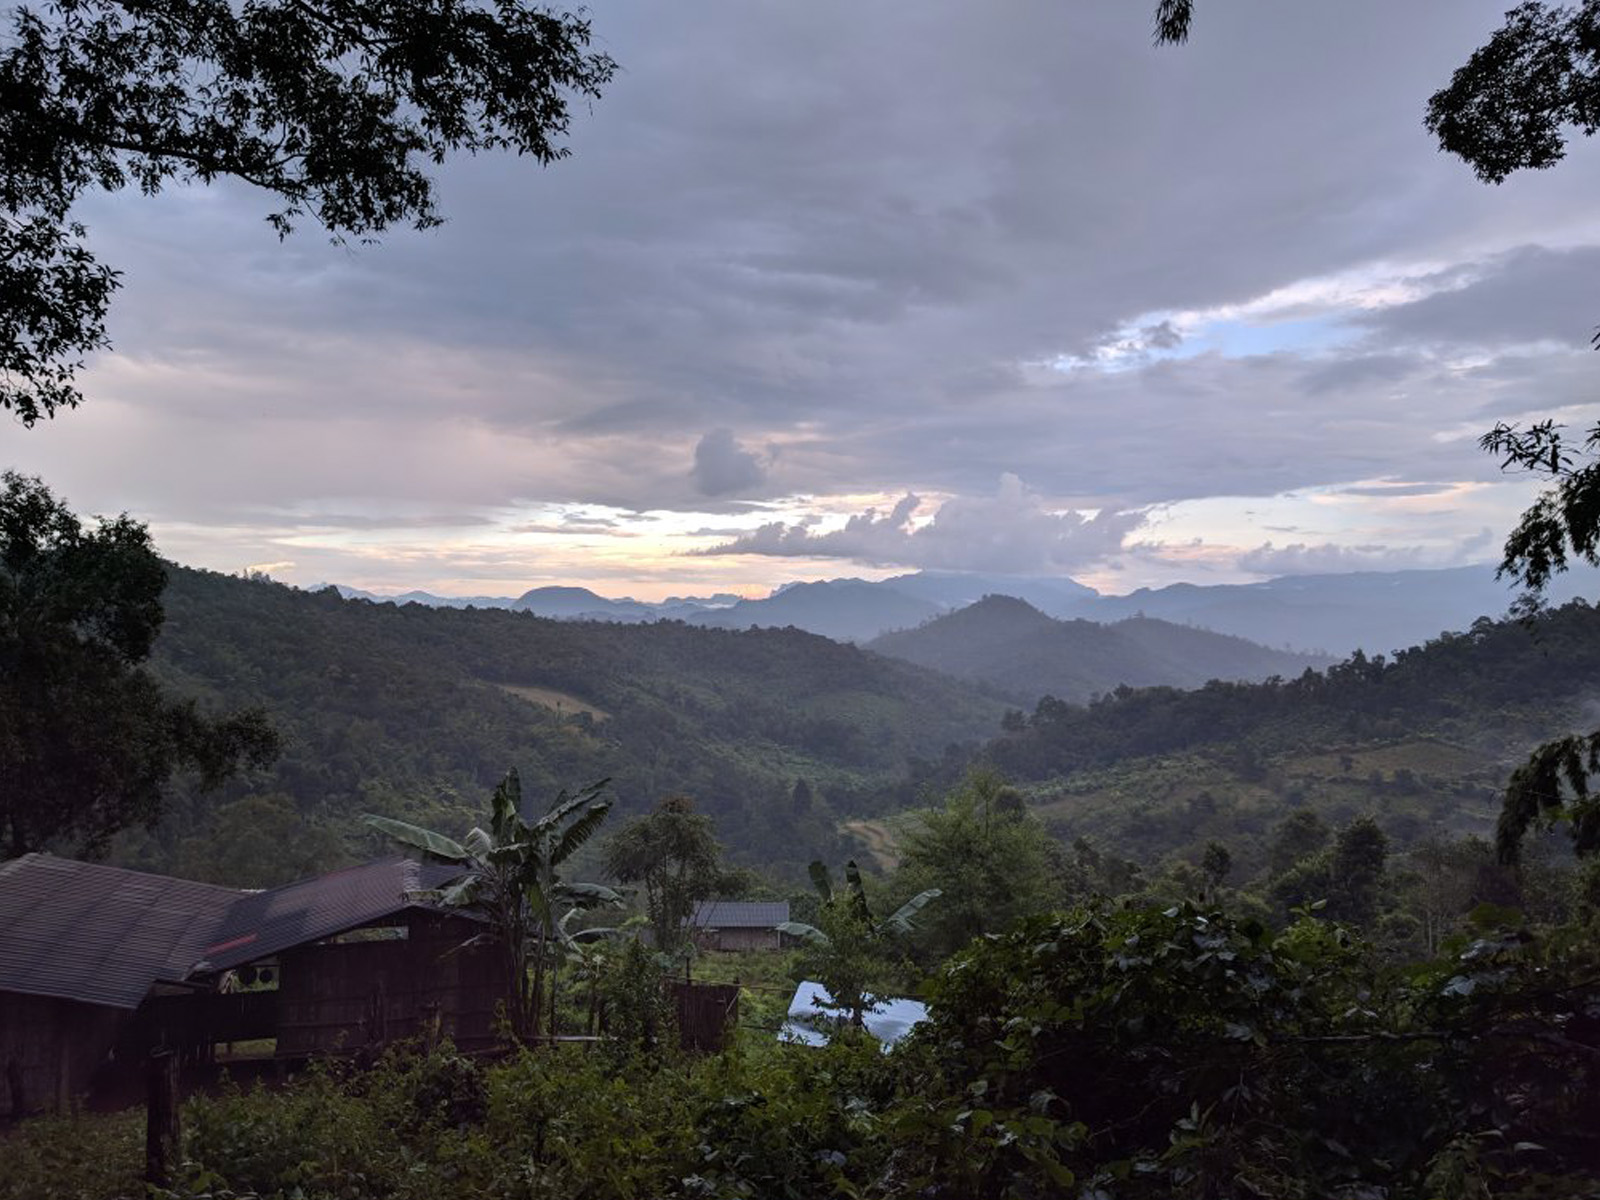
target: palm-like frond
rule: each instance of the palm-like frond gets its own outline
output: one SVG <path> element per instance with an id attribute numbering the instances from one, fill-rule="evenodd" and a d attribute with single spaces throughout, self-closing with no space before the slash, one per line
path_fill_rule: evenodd
<path id="1" fill-rule="evenodd" d="M 615 890 L 603 885 L 581 882 L 559 884 L 550 898 L 552 903 L 558 900 L 568 901 L 578 907 L 592 907 L 603 904 L 608 905 L 619 905 L 623 903 L 623 897 Z"/>
<path id="2" fill-rule="evenodd" d="M 924 907 L 943 893 L 938 887 L 926 890 L 911 898 L 884 922 L 885 927 L 903 934 L 911 932 L 913 927 L 912 918 Z"/>
<path id="3" fill-rule="evenodd" d="M 594 800 L 587 811 L 562 832 L 551 851 L 552 864 L 559 864 L 565 861 L 595 833 L 604 822 L 612 806 L 612 800 Z"/>
<path id="4" fill-rule="evenodd" d="M 808 867 L 809 876 L 817 893 L 824 903 L 830 902 L 833 895 L 833 890 L 831 878 L 826 866 L 821 860 L 813 860 Z"/>
<path id="5" fill-rule="evenodd" d="M 519 773 L 513 767 L 496 787 L 492 798 L 492 826 L 495 842 L 505 844 L 520 840 L 518 828 L 520 824 L 522 796 Z"/>
<path id="6" fill-rule="evenodd" d="M 531 826 L 534 833 L 543 834 L 561 826 L 568 816 L 597 798 L 610 783 L 609 777 L 590 784 L 573 794 L 562 789 L 550 809 Z"/>
<path id="7" fill-rule="evenodd" d="M 624 936 L 628 932 L 620 927 L 593 927 L 578 931 L 571 935 L 571 940 L 578 943 L 590 943 Z"/>
<path id="8" fill-rule="evenodd" d="M 363 816 L 364 823 L 404 843 L 421 849 L 437 858 L 453 862 L 468 862 L 472 856 L 463 846 L 448 837 L 406 822 L 370 814 Z"/>
<path id="9" fill-rule="evenodd" d="M 854 859 L 847 862 L 845 874 L 851 890 L 850 903 L 853 910 L 860 919 L 869 924 L 872 920 L 863 879 L 859 867 Z"/>
<path id="10" fill-rule="evenodd" d="M 776 927 L 778 932 L 802 939 L 818 945 L 829 945 L 831 940 L 826 933 L 812 925 L 800 922 L 789 921 L 780 923 Z"/>

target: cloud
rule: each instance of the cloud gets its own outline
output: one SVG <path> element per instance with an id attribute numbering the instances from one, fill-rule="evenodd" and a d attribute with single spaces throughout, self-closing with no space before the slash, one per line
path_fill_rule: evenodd
<path id="1" fill-rule="evenodd" d="M 1600 316 L 1594 305 L 1594 280 L 1600 272 L 1600 246 L 1582 246 L 1556 249 L 1529 244 L 1473 263 L 1465 278 L 1409 303 L 1391 306 L 1357 317 L 1355 323 L 1369 327 L 1381 341 L 1391 344 L 1466 346 L 1480 351 L 1514 346 L 1554 343 L 1577 349 L 1586 346 Z"/>
<path id="2" fill-rule="evenodd" d="M 1279 547 L 1269 542 L 1238 556 L 1237 567 L 1247 572 L 1269 576 L 1329 574 L 1356 571 L 1395 571 L 1442 565 L 1437 552 L 1420 546 L 1347 545 L 1295 543 Z"/>
<path id="3" fill-rule="evenodd" d="M 873 509 L 850 516 L 843 527 L 819 533 L 801 523 L 767 523 L 753 532 L 717 546 L 693 552 L 701 556 L 744 555 L 848 559 L 870 565 L 1025 574 L 1049 574 L 1070 571 L 1118 552 L 1127 536 L 1145 522 L 1144 513 L 1104 510 L 1096 514 L 1052 510 L 1015 475 L 1005 474 L 993 495 L 948 498 L 926 523 L 912 522 L 922 502 L 916 494 L 907 494 L 886 514 Z"/>
<path id="4" fill-rule="evenodd" d="M 1183 343 L 1183 335 L 1175 327 L 1171 320 L 1167 319 L 1155 324 L 1143 327 L 1141 333 L 1144 346 L 1151 349 L 1175 349 Z"/>
<path id="5" fill-rule="evenodd" d="M 107 261 L 128 273 L 111 318 L 118 353 L 95 360 L 85 407 L 29 434 L 0 428 L 7 463 L 38 471 L 87 511 L 131 511 L 154 522 L 163 546 L 213 566 L 291 553 L 310 578 L 346 578 L 331 547 L 320 560 L 270 539 L 303 533 L 312 513 L 473 512 L 549 524 L 565 505 L 705 514 L 695 525 L 731 526 L 757 501 L 784 504 L 773 562 L 848 540 L 798 522 L 804 502 L 824 513 L 859 495 L 951 496 L 935 517 L 851 531 L 867 560 L 1052 562 L 1111 545 L 1130 514 L 1155 504 L 1264 497 L 1376 479 L 1493 479 L 1473 436 L 1498 417 L 1593 405 L 1595 361 L 1585 349 L 1600 234 L 1592 212 L 1600 155 L 1575 155 L 1558 170 L 1488 189 L 1430 144 L 1418 121 L 1426 97 L 1499 20 L 1500 0 L 1347 0 L 1264 21 L 1247 6 L 1219 6 L 1181 52 L 1150 47 L 1147 15 L 1120 3 L 1023 0 L 1001 22 L 972 0 L 766 5 L 709 0 L 692 23 L 652 0 L 615 0 L 595 28 L 626 70 L 572 128 L 573 157 L 545 171 L 503 154 L 450 162 L 439 175 L 448 224 L 426 236 L 398 230 L 377 247 L 332 247 L 310 232 L 280 244 L 260 219 L 268 204 L 244 186 L 94 200 L 81 211 Z M 511 579 L 547 570 L 549 550 L 525 545 L 481 567 Z M 1005 509 L 990 492 L 1007 470 L 1051 500 Z M 1333 531 L 1361 544 L 1411 546 L 1426 535 L 1397 523 L 1381 530 Z M 1118 370 L 1051 368 L 1127 342 Z M 1251 335 L 1214 340 L 1172 315 L 1201 313 Z M 1299 316 L 1350 335 L 1340 344 L 1294 342 Z M 754 562 L 675 559 L 675 569 L 760 569 Z M 635 538 L 605 566 L 648 572 Z M 1462 536 L 1488 515 L 1427 517 Z M 247 551 L 228 530 L 244 519 L 263 521 Z M 464 546 L 478 539 L 457 529 L 430 540 Z M 1269 535 L 1227 531 L 1238 546 Z M 1331 531 L 1307 522 L 1308 545 Z"/>
<path id="6" fill-rule="evenodd" d="M 248 564 L 241 569 L 245 575 L 271 575 L 276 572 L 282 572 L 294 569 L 297 564 L 291 560 L 279 560 L 275 561 Z"/>
<path id="7" fill-rule="evenodd" d="M 1459 488 L 1458 484 L 1446 482 L 1431 483 L 1421 482 L 1414 483 L 1385 482 L 1371 484 L 1353 485 L 1340 489 L 1340 495 L 1398 498 L 1437 495 L 1451 493 Z"/>
<path id="8" fill-rule="evenodd" d="M 701 438 L 694 448 L 694 463 L 690 476 L 701 496 L 716 497 L 752 490 L 765 482 L 767 473 L 758 456 L 742 447 L 729 429 L 711 430 Z"/>

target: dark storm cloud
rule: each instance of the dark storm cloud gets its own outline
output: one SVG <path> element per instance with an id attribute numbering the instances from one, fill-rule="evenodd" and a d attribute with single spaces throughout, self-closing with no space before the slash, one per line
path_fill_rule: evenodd
<path id="1" fill-rule="evenodd" d="M 694 461 L 690 476 L 700 494 L 709 497 L 719 497 L 731 493 L 746 492 L 761 485 L 766 480 L 766 471 L 757 455 L 743 448 L 728 429 L 717 429 L 705 434 L 694 447 Z"/>

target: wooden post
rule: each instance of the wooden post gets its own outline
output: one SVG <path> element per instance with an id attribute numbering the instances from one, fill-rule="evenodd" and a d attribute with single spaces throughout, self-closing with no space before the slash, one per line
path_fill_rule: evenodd
<path id="1" fill-rule="evenodd" d="M 146 1075 L 147 1091 L 146 1183 L 166 1188 L 171 1183 L 172 1171 L 177 1155 L 180 1133 L 178 1099 L 178 1057 L 169 1049 L 154 1050 L 147 1063 Z"/>

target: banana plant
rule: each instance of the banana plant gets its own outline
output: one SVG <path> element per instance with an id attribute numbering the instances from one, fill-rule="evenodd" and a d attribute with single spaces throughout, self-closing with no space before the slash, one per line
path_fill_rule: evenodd
<path id="1" fill-rule="evenodd" d="M 874 919 L 858 865 L 852 859 L 845 868 L 846 890 L 836 890 L 825 866 L 819 861 L 811 862 L 809 870 L 813 884 L 823 904 L 819 920 L 825 928 L 795 921 L 780 923 L 778 930 L 806 942 L 807 967 L 827 988 L 833 999 L 829 1007 L 848 1015 L 851 1024 L 861 1027 L 870 999 L 866 991 L 869 981 L 884 970 L 886 943 L 911 932 L 915 914 L 942 894 L 936 887 L 917 894 L 884 920 Z"/>
<path id="2" fill-rule="evenodd" d="M 559 913 L 621 903 L 620 893 L 602 885 L 562 880 L 558 869 L 601 827 L 613 803 L 603 794 L 610 780 L 601 780 L 570 794 L 564 788 L 544 815 L 531 823 L 523 819 L 520 778 L 513 768 L 494 790 L 490 829 L 474 828 L 460 841 L 400 820 L 370 814 L 364 817 L 365 824 L 441 862 L 461 868 L 443 887 L 412 894 L 412 898 L 444 908 L 464 910 L 483 919 L 488 929 L 464 945 L 490 941 L 499 946 L 512 990 L 512 1025 L 517 1036 L 525 1040 L 538 1036 L 549 950 L 566 936 Z"/>
<path id="3" fill-rule="evenodd" d="M 826 866 L 819 860 L 813 860 L 808 869 L 813 885 L 824 905 L 833 904 L 838 898 L 856 920 L 864 924 L 874 937 L 909 934 L 914 928 L 913 919 L 920 910 L 943 893 L 941 889 L 931 888 L 917 894 L 882 921 L 874 921 L 859 868 L 854 859 L 848 862 L 845 869 L 848 892 L 841 897 L 837 894 Z M 782 922 L 777 928 L 781 932 L 818 945 L 826 945 L 830 940 L 829 935 L 815 926 L 801 922 Z"/>

